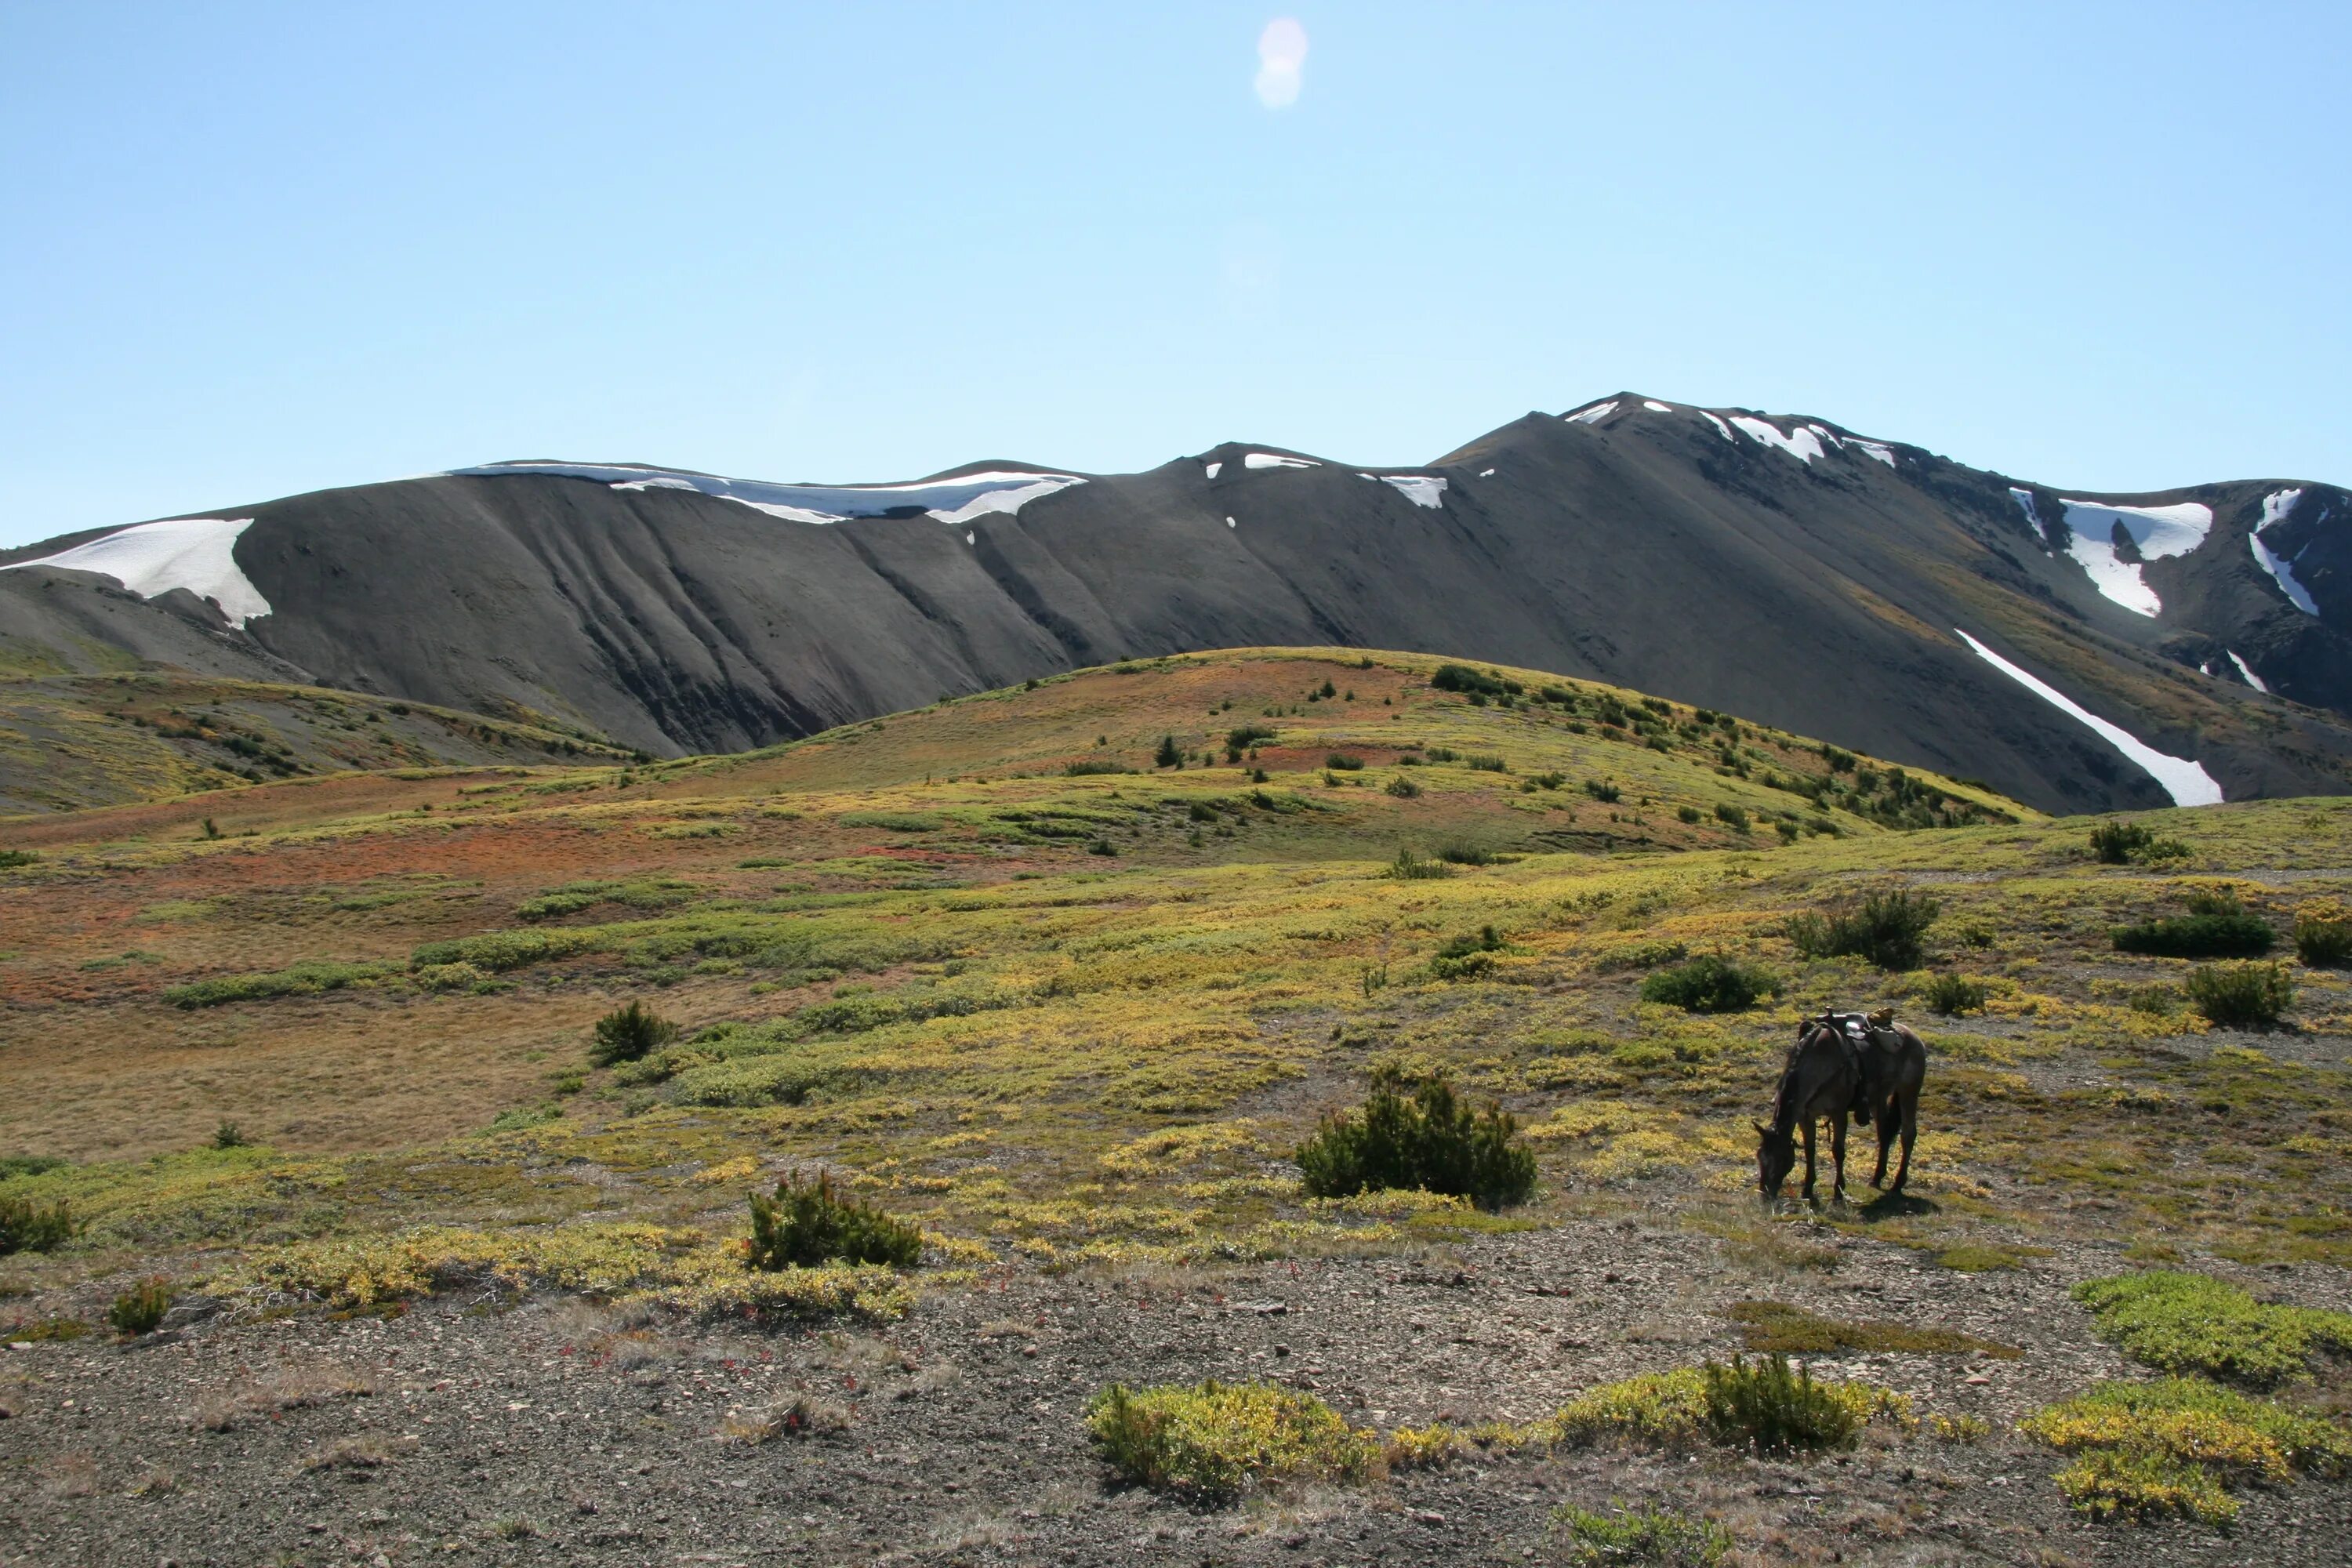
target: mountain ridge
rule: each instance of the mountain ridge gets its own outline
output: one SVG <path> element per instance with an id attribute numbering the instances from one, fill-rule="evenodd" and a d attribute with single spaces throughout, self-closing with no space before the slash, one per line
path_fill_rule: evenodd
<path id="1" fill-rule="evenodd" d="M 268 613 L 242 617 L 166 590 L 141 606 L 199 629 L 222 674 L 320 684 L 488 711 L 539 711 L 659 754 L 751 747 L 951 695 L 1117 659 L 1223 647 L 1323 644 L 1402 648 L 1559 670 L 1707 705 L 1998 788 L 2044 810 L 2102 810 L 2179 800 L 2105 736 L 1979 648 L 2156 752 L 2195 767 L 2226 797 L 2352 790 L 2352 561 L 2327 524 L 2351 509 L 2342 489 L 2313 481 L 2232 479 L 2134 494 L 2019 481 L 1819 418 L 1690 406 L 1629 392 L 1510 421 L 1419 467 L 1355 468 L 1276 446 L 1229 441 L 1134 474 L 1094 474 L 991 459 L 885 485 L 779 484 L 647 465 L 521 459 L 157 521 L 214 523 L 198 553 L 227 563 Z M 77 636 L 152 658 L 165 637 L 115 599 L 102 621 L 89 607 L 107 553 L 150 546 L 112 529 L 0 552 L 0 635 L 70 664 Z"/>

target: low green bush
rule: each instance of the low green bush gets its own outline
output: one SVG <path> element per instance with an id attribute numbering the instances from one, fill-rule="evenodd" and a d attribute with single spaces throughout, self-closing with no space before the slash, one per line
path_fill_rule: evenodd
<path id="1" fill-rule="evenodd" d="M 1424 858 L 1409 847 L 1401 847 L 1394 858 L 1382 874 L 1393 879 L 1440 879 L 1456 875 L 1454 868 L 1442 860 Z"/>
<path id="2" fill-rule="evenodd" d="M 2201 892 L 2190 897 L 2190 913 L 2116 928 L 2111 934 L 2114 945 L 2120 951 L 2142 954 L 2194 958 L 2224 957 L 2255 957 L 2271 951 L 2276 934 L 2265 920 L 2243 908 L 2231 894 Z"/>
<path id="3" fill-rule="evenodd" d="M 747 1258 L 751 1268 L 771 1272 L 796 1267 L 813 1268 L 834 1262 L 908 1267 L 917 1263 L 923 1244 L 918 1228 L 875 1207 L 837 1194 L 827 1173 L 821 1173 L 814 1182 L 801 1182 L 788 1176 L 779 1184 L 772 1197 L 753 1194 L 751 1198 L 751 1235 Z"/>
<path id="4" fill-rule="evenodd" d="M 1402 773 L 1390 778 L 1383 786 L 1384 793 L 1391 796 L 1402 799 L 1418 798 L 1423 792 L 1420 785 Z"/>
<path id="5" fill-rule="evenodd" d="M 1439 858 L 1452 866 L 1484 867 L 1496 863 L 1496 857 L 1490 851 L 1481 847 L 1463 841 L 1453 841 L 1440 847 L 1437 853 Z"/>
<path id="6" fill-rule="evenodd" d="M 1459 1101 L 1450 1079 L 1441 1074 L 1410 1085 L 1400 1074 L 1385 1070 L 1376 1074 L 1366 1105 L 1355 1112 L 1324 1114 L 1318 1131 L 1295 1152 L 1307 1196 L 1347 1197 L 1369 1191 L 1414 1189 L 1469 1198 L 1488 1210 L 1522 1203 L 1533 1193 L 1538 1171 L 1533 1152 L 1517 1142 L 1515 1119 L 1492 1103 L 1478 1112 Z"/>
<path id="7" fill-rule="evenodd" d="M 1749 1447 L 1764 1453 L 1849 1447 L 1854 1444 L 1869 1413 L 1840 1385 L 1815 1383 L 1802 1365 L 1792 1371 L 1785 1356 L 1775 1354 L 1750 1361 L 1736 1355 L 1728 1366 L 1710 1362 L 1704 1367 L 1706 1418 L 1715 1440 L 1727 1446 Z"/>
<path id="8" fill-rule="evenodd" d="M 2055 1479 L 2070 1504 L 2094 1518 L 2150 1519 L 2179 1513 L 2210 1524 L 2228 1524 L 2239 1511 L 2232 1487 L 2285 1485 L 2298 1473 L 2337 1478 L 2352 1471 L 2352 1431 L 2315 1412 L 2296 1409 L 2192 1377 L 2171 1377 L 2147 1382 L 2107 1382 L 2072 1400 L 2045 1407 L 2020 1424 L 2021 1432 L 2077 1459 Z"/>
<path id="9" fill-rule="evenodd" d="M 2352 960 L 2352 905 L 2333 897 L 2310 901 L 2297 909 L 2293 938 L 2300 961 L 2311 967 L 2339 967 Z"/>
<path id="10" fill-rule="evenodd" d="M 1506 760 L 1499 756 L 1488 754 L 1471 754 L 1463 758 L 1465 764 L 1472 770 L 1497 773 L 1506 773 L 1509 771 Z"/>
<path id="11" fill-rule="evenodd" d="M 1922 999 L 1931 1011 L 1944 1016 L 1983 1011 L 1989 996 L 1988 986 L 1980 980 L 1955 973 L 1944 973 L 1935 976 L 1921 992 Z"/>
<path id="12" fill-rule="evenodd" d="M 2271 1027 L 2278 1024 L 2294 1001 L 2295 984 L 2282 964 L 2274 963 L 2241 963 L 2217 965 L 2200 965 L 2191 973 L 2184 985 L 2189 1003 L 2210 1022 L 2224 1027 Z"/>
<path id="13" fill-rule="evenodd" d="M 1364 765 L 1362 759 L 1335 752 L 1328 754 L 1325 763 L 1327 769 L 1340 771 L 1360 771 Z"/>
<path id="14" fill-rule="evenodd" d="M 1212 1380 L 1194 1385 L 1163 1385 L 1133 1390 L 1113 1384 L 1088 1405 L 1087 1423 L 1098 1452 L 1127 1481 L 1214 1503 L 1230 1500 L 1255 1487 L 1289 1482 L 1358 1481 L 1375 1478 L 1382 1465 L 1376 1434 L 1350 1426 L 1329 1405 L 1313 1394 L 1266 1383 L 1223 1384 Z"/>
<path id="15" fill-rule="evenodd" d="M 75 1228 L 68 1205 L 62 1202 L 44 1205 L 30 1199 L 0 1197 L 0 1257 L 21 1252 L 48 1252 L 70 1239 Z"/>
<path id="16" fill-rule="evenodd" d="M 1715 816 L 1738 833 L 1746 834 L 1750 830 L 1750 819 L 1746 810 L 1735 805 L 1718 803 L 1714 808 Z"/>
<path id="17" fill-rule="evenodd" d="M 1582 786 L 1585 793 L 1594 800 L 1606 804 L 1614 804 L 1622 798 L 1622 788 L 1612 782 L 1597 779 L 1588 779 Z"/>
<path id="18" fill-rule="evenodd" d="M 1701 821 L 1702 814 L 1695 805 L 1684 805 L 1676 807 L 1676 816 L 1678 820 L 1687 825 L 1695 825 Z"/>
<path id="19" fill-rule="evenodd" d="M 1433 978 L 1449 981 L 1473 978 L 1492 969 L 1495 953 L 1507 950 L 1507 945 L 1489 924 L 1476 933 L 1461 935 L 1447 940 L 1433 957 L 1429 969 Z"/>
<path id="20" fill-rule="evenodd" d="M 1095 776 L 1129 773 L 1135 770 L 1126 764 L 1113 761 L 1099 759 L 1086 759 L 1068 763 L 1063 771 L 1066 776 Z"/>
<path id="21" fill-rule="evenodd" d="M 395 966 L 382 963 L 306 961 L 279 971 L 219 976 L 164 989 L 162 999 L 184 1011 L 243 1001 L 324 993 L 379 980 L 397 973 Z"/>
<path id="22" fill-rule="evenodd" d="M 1925 936 L 1942 907 L 1934 897 L 1897 889 L 1873 891 L 1859 900 L 1841 901 L 1823 913 L 1803 913 L 1789 921 L 1788 932 L 1800 955 L 1809 958 L 1862 956 L 1882 969 L 1895 971 L 1918 967 L 1923 956 Z"/>
<path id="23" fill-rule="evenodd" d="M 2352 1353 L 2352 1313 L 2263 1303 L 2232 1283 L 2209 1276 L 2171 1270 L 2153 1270 L 2088 1280 L 2074 1288 L 2074 1298 L 2093 1311 L 2096 1331 L 2135 1360 L 2164 1373 L 2190 1373 L 2264 1389 L 2305 1374 L 2318 1349 Z"/>
<path id="24" fill-rule="evenodd" d="M 599 1018 L 593 1026 L 590 1060 L 598 1067 L 638 1061 L 677 1039 L 679 1026 L 645 1007 L 641 1001 L 634 1000 Z"/>
<path id="25" fill-rule="evenodd" d="M 117 1332 L 129 1339 L 151 1333 L 160 1325 L 173 1302 L 166 1282 L 161 1279 L 150 1279 L 134 1285 L 115 1296 L 109 1309 L 108 1321 Z"/>
<path id="26" fill-rule="evenodd" d="M 1433 673 L 1429 683 L 1436 689 L 1465 694 L 1475 693 L 1486 696 L 1517 695 L 1524 689 L 1520 683 L 1499 675 L 1456 664 L 1444 664 Z"/>
<path id="27" fill-rule="evenodd" d="M 1615 1504 L 1608 1514 L 1565 1503 L 1551 1515 L 1550 1529 L 1565 1546 L 1564 1561 L 1574 1568 L 1718 1568 L 1735 1543 L 1729 1532 L 1718 1523 L 1670 1509 L 1647 1506 L 1633 1511 Z"/>
<path id="28" fill-rule="evenodd" d="M 1653 972 L 1644 978 L 1640 994 L 1643 1001 L 1676 1006 L 1696 1013 L 1728 1013 L 1747 1010 L 1763 997 L 1779 994 L 1779 978 L 1759 967 L 1742 964 L 1718 954 L 1704 954 L 1675 966 Z"/>
<path id="29" fill-rule="evenodd" d="M 0 869 L 17 868 L 37 864 L 40 857 L 33 851 L 13 849 L 0 849 Z"/>
<path id="30" fill-rule="evenodd" d="M 2158 837 L 2143 825 L 2126 822 L 2105 824 L 2094 828 L 2089 838 L 2090 852 L 2096 860 L 2108 864 L 2146 863 L 2187 858 L 2188 847 L 2178 839 Z"/>

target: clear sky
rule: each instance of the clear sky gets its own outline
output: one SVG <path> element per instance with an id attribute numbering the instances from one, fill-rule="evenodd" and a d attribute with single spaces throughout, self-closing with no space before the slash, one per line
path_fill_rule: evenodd
<path id="1" fill-rule="evenodd" d="M 1234 437 L 1383 465 L 1424 461 L 1533 407 L 1559 411 L 1622 387 L 1681 401 L 1807 413 L 2065 488 L 2142 489 L 2238 476 L 2352 480 L 2340 380 L 2352 362 L 2352 5 L 2249 4 L 1307 5 L 612 4 L 128 5 L 5 0 L 0 44 L 0 542 L 501 458 L 633 458 L 768 479 L 890 480 L 989 457 L 1104 471 L 1142 468 Z"/>

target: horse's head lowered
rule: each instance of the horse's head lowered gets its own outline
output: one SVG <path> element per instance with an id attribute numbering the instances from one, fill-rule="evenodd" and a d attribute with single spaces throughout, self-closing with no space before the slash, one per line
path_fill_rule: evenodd
<path id="1" fill-rule="evenodd" d="M 1779 1199 L 1783 1185 L 1796 1161 L 1794 1131 L 1776 1131 L 1761 1123 L 1754 1123 L 1758 1137 L 1757 1162 L 1759 1193 L 1767 1202 Z"/>

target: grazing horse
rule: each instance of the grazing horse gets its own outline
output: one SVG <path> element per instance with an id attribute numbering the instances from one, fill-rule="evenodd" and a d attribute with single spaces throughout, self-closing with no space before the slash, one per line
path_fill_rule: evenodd
<path id="1" fill-rule="evenodd" d="M 1817 1019 L 1801 1025 L 1798 1044 L 1789 1051 L 1774 1100 L 1771 1125 L 1754 1124 L 1759 1139 L 1757 1156 L 1759 1190 L 1767 1201 L 1777 1199 L 1795 1163 L 1795 1130 L 1801 1126 L 1805 1160 L 1804 1199 L 1813 1200 L 1816 1176 L 1815 1123 L 1822 1117 L 1831 1118 L 1835 1199 L 1843 1197 L 1843 1162 L 1848 1115 L 1863 1090 L 1861 1066 L 1832 1026 Z"/>
<path id="2" fill-rule="evenodd" d="M 1843 1198 L 1843 1164 L 1847 1119 L 1852 1112 L 1877 1124 L 1880 1154 L 1871 1184 L 1884 1184 L 1889 1152 L 1899 1135 L 1902 1159 L 1890 1194 L 1902 1192 L 1916 1132 L 1917 1102 L 1926 1070 L 1925 1041 L 1906 1024 L 1873 1031 L 1874 1037 L 1891 1037 L 1891 1046 L 1870 1042 L 1856 1050 L 1843 1037 L 1835 1017 L 1826 1015 L 1801 1025 L 1798 1043 L 1788 1054 L 1775 1098 L 1771 1126 L 1757 1123 L 1759 1189 L 1768 1200 L 1777 1198 L 1795 1163 L 1795 1130 L 1801 1124 L 1807 1171 L 1801 1194 L 1811 1202 L 1815 1184 L 1815 1121 L 1822 1117 L 1831 1118 L 1834 1198 Z"/>

